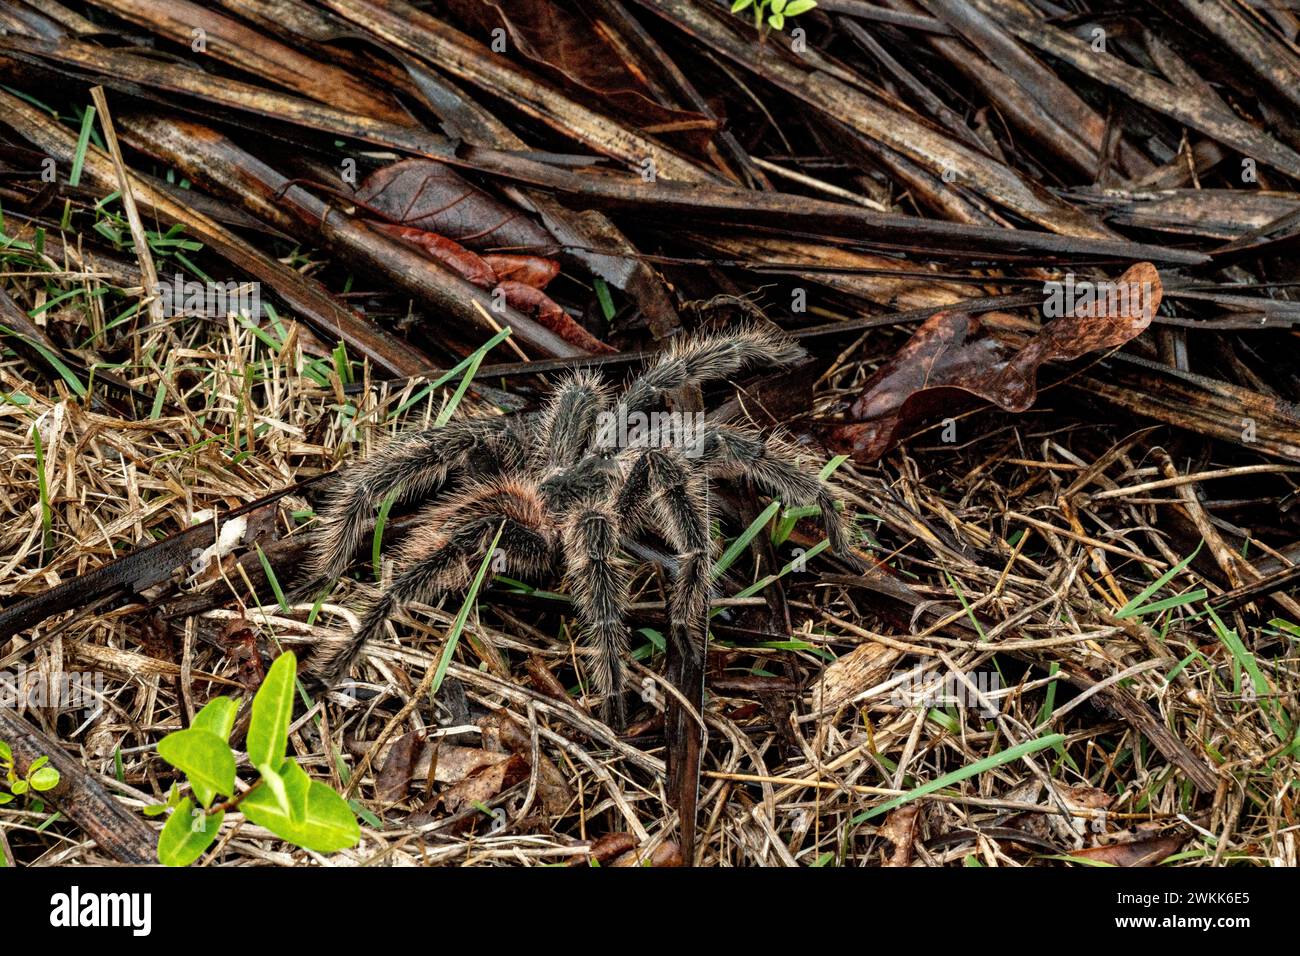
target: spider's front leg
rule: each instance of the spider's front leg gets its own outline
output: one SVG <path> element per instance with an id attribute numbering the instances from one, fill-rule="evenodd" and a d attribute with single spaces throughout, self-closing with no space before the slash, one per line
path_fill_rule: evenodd
<path id="1" fill-rule="evenodd" d="M 310 558 L 311 579 L 298 589 L 303 592 L 339 578 L 346 570 L 367 531 L 373 526 L 379 508 L 388 495 L 396 493 L 400 503 L 425 495 L 444 484 L 453 470 L 464 468 L 471 457 L 488 449 L 497 460 L 495 470 L 505 470 L 520 463 L 524 445 L 506 418 L 452 421 L 440 428 L 423 430 L 398 438 L 367 459 L 347 469 L 321 509 L 316 532 L 320 543 Z"/>
<path id="2" fill-rule="evenodd" d="M 698 334 L 678 340 L 629 385 L 621 401 L 628 414 L 648 411 L 661 402 L 665 394 L 689 386 L 730 378 L 746 368 L 755 366 L 782 367 L 792 365 L 807 355 L 795 341 L 778 331 L 760 326 L 749 326 L 714 335 Z"/>
<path id="3" fill-rule="evenodd" d="M 712 476 L 731 479 L 743 477 L 752 481 L 760 490 L 778 500 L 786 507 L 816 505 L 818 509 L 833 552 L 857 567 L 862 563 L 854 553 L 830 484 L 800 467 L 797 450 L 775 437 L 764 439 L 750 430 L 728 425 L 709 424 L 705 429 L 703 463 L 706 470 Z"/>
<path id="4" fill-rule="evenodd" d="M 532 495 L 518 498 L 518 490 L 497 484 L 471 488 L 454 501 L 424 509 L 419 516 L 422 528 L 411 533 L 401 555 L 402 570 L 371 606 L 354 632 L 337 634 L 320 640 L 305 669 L 328 687 L 341 682 L 352 669 L 367 642 L 382 633 L 387 621 L 403 606 L 413 601 L 428 602 L 443 594 L 465 590 L 499 530 L 498 547 L 510 572 L 529 576 L 551 568 L 555 552 L 554 533 Z"/>
<path id="5" fill-rule="evenodd" d="M 533 460 L 542 471 L 571 466 L 582 457 L 598 430 L 599 417 L 607 403 L 604 380 L 598 373 L 586 370 L 577 370 L 558 383 L 550 400 L 542 411 L 536 433 L 536 444 L 532 451 Z"/>

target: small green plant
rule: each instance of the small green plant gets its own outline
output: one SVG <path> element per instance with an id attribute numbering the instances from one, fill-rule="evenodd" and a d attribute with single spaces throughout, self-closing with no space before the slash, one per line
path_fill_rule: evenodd
<path id="1" fill-rule="evenodd" d="M 767 27 L 782 30 L 787 19 L 809 11 L 817 6 L 816 0 L 734 0 L 731 9 L 731 13 L 738 13 L 752 6 L 756 29 L 762 30 L 765 22 Z"/>
<path id="2" fill-rule="evenodd" d="M 186 866 L 193 862 L 216 840 L 227 812 L 238 809 L 246 818 L 298 846 L 325 854 L 355 846 L 361 836 L 356 817 L 342 797 L 324 783 L 310 779 L 298 763 L 285 755 L 293 708 L 297 666 L 295 655 L 288 651 L 277 658 L 254 697 L 246 742 L 248 759 L 260 776 L 249 788 L 236 794 L 236 757 L 228 742 L 238 709 L 236 701 L 228 697 L 213 697 L 194 718 L 190 728 L 169 734 L 158 743 L 159 756 L 185 774 L 192 794 L 183 797 L 174 785 L 165 804 L 145 808 L 146 815 L 157 816 L 171 811 L 159 839 L 158 859 L 167 866 Z M 218 795 L 228 798 L 224 802 L 213 804 Z"/>
<path id="3" fill-rule="evenodd" d="M 3 776 L 4 789 L 0 789 L 0 806 L 10 803 L 20 796 L 28 796 L 31 800 L 31 809 L 38 814 L 45 810 L 43 799 L 35 795 L 50 790 L 59 784 L 60 776 L 56 769 L 48 765 L 48 756 L 42 756 L 31 763 L 24 776 L 20 778 L 16 773 L 11 748 L 5 741 L 0 740 L 0 776 Z"/>

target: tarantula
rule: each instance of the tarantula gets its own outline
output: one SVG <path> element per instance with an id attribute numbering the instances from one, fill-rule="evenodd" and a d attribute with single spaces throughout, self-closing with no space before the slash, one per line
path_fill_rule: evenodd
<path id="1" fill-rule="evenodd" d="M 462 419 L 396 439 L 378 453 L 346 470 L 322 510 L 312 569 L 316 582 L 336 580 L 346 569 L 388 495 L 409 501 L 449 492 L 424 507 L 401 549 L 399 573 L 369 608 L 355 632 L 326 638 L 313 654 L 307 668 L 330 686 L 345 678 L 364 646 L 402 605 L 465 589 L 495 537 L 507 572 L 522 577 L 561 571 L 574 601 L 582 641 L 591 649 L 593 682 L 603 696 L 602 717 L 621 726 L 625 723 L 623 663 L 630 571 L 620 545 L 645 530 L 656 530 L 676 554 L 669 606 L 672 640 L 700 660 L 704 650 L 712 568 L 709 481 L 744 477 L 786 505 L 817 505 L 834 552 L 853 560 L 829 485 L 802 470 L 792 449 L 777 437 L 763 438 L 753 429 L 699 420 L 692 429 L 660 412 L 666 392 L 729 377 L 754 364 L 790 365 L 806 353 L 780 333 L 749 326 L 722 336 L 698 335 L 677 341 L 633 380 L 617 401 L 600 374 L 579 370 L 558 383 L 542 411 L 525 416 Z"/>

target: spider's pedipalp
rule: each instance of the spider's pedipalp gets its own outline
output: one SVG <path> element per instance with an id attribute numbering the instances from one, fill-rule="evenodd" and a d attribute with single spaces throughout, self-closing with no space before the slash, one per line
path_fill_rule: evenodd
<path id="1" fill-rule="evenodd" d="M 755 433 L 734 426 L 710 424 L 705 431 L 703 464 L 711 476 L 727 478 L 747 477 L 762 491 L 781 501 L 785 507 L 814 505 L 818 507 L 832 550 L 839 556 L 856 564 L 859 559 L 854 555 L 830 486 L 815 474 L 810 474 L 798 465 L 799 454 L 792 446 L 775 436 L 764 439 Z"/>
<path id="2" fill-rule="evenodd" d="M 501 469 L 519 465 L 523 444 L 511 430 L 508 418 L 453 421 L 440 428 L 423 430 L 395 439 L 374 455 L 344 471 L 340 481 L 328 497 L 320 513 L 318 534 L 321 544 L 310 557 L 311 587 L 338 578 L 347 569 L 362 539 L 375 520 L 380 505 L 390 494 L 397 493 L 400 502 L 429 493 L 444 483 L 453 470 L 462 467 L 471 456 L 489 449 L 500 462 Z"/>
<path id="3" fill-rule="evenodd" d="M 607 403 L 605 381 L 598 373 L 590 370 L 577 370 L 559 383 L 541 415 L 534 457 L 544 469 L 571 465 L 585 453 L 598 427 L 598 418 Z"/>
<path id="4" fill-rule="evenodd" d="M 593 650 L 592 674 L 597 690 L 603 695 L 602 712 L 604 719 L 620 727 L 626 724 L 622 656 L 627 650 L 627 630 L 624 620 L 628 601 L 629 575 L 625 562 L 621 559 L 619 522 L 612 511 L 595 506 L 576 515 L 563 528 L 564 551 L 567 558 L 566 582 L 573 594 L 583 643 Z"/>
<path id="5" fill-rule="evenodd" d="M 805 356 L 804 350 L 794 341 L 778 331 L 755 325 L 716 335 L 696 335 L 677 341 L 629 385 L 621 403 L 629 413 L 646 411 L 659 402 L 664 393 L 687 386 L 728 378 L 751 366 L 762 365 L 781 367 L 791 365 Z"/>

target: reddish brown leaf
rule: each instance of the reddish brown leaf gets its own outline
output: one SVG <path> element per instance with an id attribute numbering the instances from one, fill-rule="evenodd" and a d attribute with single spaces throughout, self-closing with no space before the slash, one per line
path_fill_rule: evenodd
<path id="1" fill-rule="evenodd" d="M 537 256 L 510 254 L 488 254 L 483 257 L 500 280 L 511 280 L 520 282 L 538 289 L 544 289 L 560 273 L 560 265 L 558 261 Z"/>
<path id="2" fill-rule="evenodd" d="M 570 866 L 580 866 L 589 865 L 593 860 L 603 865 L 623 854 L 634 849 L 637 844 L 636 838 L 630 833 L 619 832 L 604 835 L 596 839 L 592 844 L 586 857 L 580 856 L 574 857 L 570 862 Z"/>
<path id="3" fill-rule="evenodd" d="M 383 213 L 396 223 L 432 232 L 474 249 L 545 249 L 555 244 L 549 233 L 523 213 L 509 207 L 470 183 L 450 168 L 440 163 L 424 159 L 408 159 L 391 164 L 374 172 L 360 186 L 355 197 L 373 210 Z"/>
<path id="4" fill-rule="evenodd" d="M 867 381 L 850 411 L 854 423 L 836 427 L 831 433 L 831 442 L 860 461 L 875 460 L 894 444 L 905 426 L 943 411 L 950 413 L 956 402 L 976 397 L 1012 412 L 1026 411 L 1036 398 L 1036 374 L 1043 362 L 1072 360 L 1089 352 L 1121 346 L 1146 328 L 1160 303 L 1162 288 L 1156 267 L 1146 262 L 1133 265 L 1112 286 L 1127 293 L 1110 303 L 1098 298 L 1092 306 L 1079 305 L 1048 324 L 1028 344 L 1018 347 L 992 334 L 980 317 L 958 312 L 941 312 L 926 320 L 902 349 Z"/>
<path id="5" fill-rule="evenodd" d="M 531 317 L 569 343 L 590 352 L 607 353 L 616 351 L 592 335 L 539 288 L 523 281 L 508 279 L 500 281 L 486 259 L 445 237 L 419 228 L 373 222 L 375 228 L 406 241 L 481 288 L 499 290 L 509 306 Z M 526 278 L 536 281 L 552 267 L 558 273 L 558 265 L 536 257 L 506 256 L 516 268 L 526 271 Z M 531 260 L 527 266 L 522 265 L 522 260 Z"/>
<path id="6" fill-rule="evenodd" d="M 454 241 L 432 232 L 421 229 L 372 221 L 374 228 L 414 245 L 430 257 L 446 266 L 481 288 L 492 288 L 498 280 L 493 268 L 480 256 Z"/>
<path id="7" fill-rule="evenodd" d="M 632 867 L 649 866 L 655 868 L 671 868 L 680 867 L 684 865 L 680 847 L 675 841 L 667 841 L 658 845 L 651 853 L 648 858 L 639 850 L 630 850 L 622 854 L 607 865 L 614 867 Z"/>
<path id="8" fill-rule="evenodd" d="M 571 344 L 593 353 L 612 353 L 616 350 L 597 339 L 543 292 L 521 282 L 508 280 L 500 283 L 497 287 L 503 294 L 508 305 L 533 318 L 539 323 Z"/>

